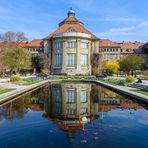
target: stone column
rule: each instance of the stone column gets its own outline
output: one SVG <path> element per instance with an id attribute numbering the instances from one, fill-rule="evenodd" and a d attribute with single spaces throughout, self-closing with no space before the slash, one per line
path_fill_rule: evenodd
<path id="1" fill-rule="evenodd" d="M 54 63 L 55 57 L 54 44 L 55 43 L 53 39 L 51 44 L 52 48 L 52 51 L 51 56 L 52 54 L 52 58 L 51 61 L 52 59 L 51 64 L 52 62 L 51 67 L 51 71 L 54 72 L 54 65 L 55 61 Z"/>
<path id="2" fill-rule="evenodd" d="M 76 52 L 76 68 L 77 70 L 75 71 L 79 72 L 80 69 L 81 71 L 81 56 L 80 49 L 81 47 L 80 46 L 81 40 L 79 39 L 77 39 L 77 43 Z"/>
<path id="3" fill-rule="evenodd" d="M 89 41 L 88 44 L 88 68 L 90 72 L 91 75 L 91 59 L 92 61 L 91 57 L 92 59 L 91 52 L 91 41 Z"/>
<path id="4" fill-rule="evenodd" d="M 76 97 L 76 116 L 79 116 L 80 114 L 80 88 L 76 88 L 76 93 L 75 91 Z"/>
<path id="5" fill-rule="evenodd" d="M 62 90 L 61 94 L 62 92 L 62 104 L 61 102 L 62 106 L 62 115 L 66 116 L 67 114 L 67 104 L 66 106 L 67 100 L 67 92 L 66 88 L 62 86 L 61 90 Z"/>
<path id="6" fill-rule="evenodd" d="M 67 47 L 66 40 L 63 40 L 62 54 L 62 71 L 60 72 L 65 73 L 66 72 L 67 58 L 67 54 L 66 50 L 67 52 Z"/>

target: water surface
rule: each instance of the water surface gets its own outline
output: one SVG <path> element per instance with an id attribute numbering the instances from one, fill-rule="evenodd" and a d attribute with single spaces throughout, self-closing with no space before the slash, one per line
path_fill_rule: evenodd
<path id="1" fill-rule="evenodd" d="M 31 93 L 0 106 L 0 148 L 18 148 L 22 147 L 27 148 L 41 148 L 52 147 L 56 148 L 61 147 L 89 147 L 93 148 L 97 147 L 106 148 L 148 148 L 148 107 L 144 104 L 131 100 L 131 99 L 97 85 L 84 83 L 63 83 L 61 84 L 49 84 Z"/>

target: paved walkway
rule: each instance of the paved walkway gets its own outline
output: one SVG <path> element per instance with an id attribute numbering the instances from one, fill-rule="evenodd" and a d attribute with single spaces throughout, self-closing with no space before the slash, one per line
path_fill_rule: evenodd
<path id="1" fill-rule="evenodd" d="M 141 84 L 144 85 L 148 86 L 148 80 L 142 80 L 143 83 Z"/>
<path id="2" fill-rule="evenodd" d="M 41 82 L 30 85 L 22 86 L 23 85 L 18 85 L 10 83 L 11 82 L 0 83 L 0 86 L 2 86 L 6 88 L 17 88 L 14 90 L 0 95 L 0 104 L 9 100 L 10 100 L 15 97 L 28 92 L 37 88 L 46 84 L 46 83 L 53 82 L 61 82 L 61 80 L 45 80 L 41 81 Z"/>
<path id="3" fill-rule="evenodd" d="M 8 87 L 6 88 L 17 88 L 14 90 L 0 95 L 0 104 L 8 100 L 11 100 L 9 99 L 16 97 L 14 96 L 18 96 L 24 93 L 34 89 L 45 84 L 49 82 L 49 80 L 43 80 L 45 81 L 41 81 L 41 82 L 30 85 L 23 86 L 19 85 L 21 86 L 18 85 L 6 83 L 4 85 Z"/>
<path id="4" fill-rule="evenodd" d="M 0 84 L 3 83 L 9 82 L 10 80 L 10 78 L 0 78 Z M 37 77 L 32 75 L 30 76 L 21 76 L 22 79 L 26 78 L 35 77 Z"/>

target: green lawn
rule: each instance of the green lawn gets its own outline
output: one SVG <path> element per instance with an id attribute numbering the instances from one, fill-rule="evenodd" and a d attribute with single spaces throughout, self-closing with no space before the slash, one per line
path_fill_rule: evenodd
<path id="1" fill-rule="evenodd" d="M 36 80 L 35 81 L 31 81 L 27 82 L 25 81 L 24 80 L 23 85 L 31 85 L 42 81 L 44 80 Z"/>
<path id="2" fill-rule="evenodd" d="M 13 90 L 14 90 L 16 89 L 8 88 L 1 88 L 0 90 L 0 94 L 3 94 L 9 92 Z"/>
<path id="3" fill-rule="evenodd" d="M 43 79 L 34 77 L 30 77 L 32 78 L 27 78 L 23 79 L 22 84 L 25 85 L 30 85 L 43 81 Z"/>
<path id="4" fill-rule="evenodd" d="M 89 80 L 97 78 L 96 77 L 92 75 L 88 76 L 89 75 L 78 75 L 74 76 L 60 75 L 51 75 L 50 74 L 49 79 L 56 80 Z"/>
<path id="5" fill-rule="evenodd" d="M 141 94 L 147 95 L 148 97 L 148 92 L 140 90 L 130 90 Z"/>
<path id="6" fill-rule="evenodd" d="M 101 81 L 106 83 L 109 84 L 116 86 L 116 85 L 120 85 L 121 83 L 125 83 L 125 79 L 115 78 L 105 78 L 107 79 L 102 79 Z"/>

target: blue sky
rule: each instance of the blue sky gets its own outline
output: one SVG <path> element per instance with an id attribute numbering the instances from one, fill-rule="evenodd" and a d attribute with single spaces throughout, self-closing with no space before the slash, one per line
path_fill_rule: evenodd
<path id="1" fill-rule="evenodd" d="M 58 27 L 58 23 L 64 19 L 67 15 L 67 12 L 71 6 L 76 12 L 76 17 L 82 21 L 85 25 L 85 27 L 100 38 L 106 38 L 110 39 L 114 41 L 141 41 L 145 42 L 148 41 L 148 0 L 0 0 L 0 33 L 3 33 L 7 31 L 23 31 L 30 40 L 36 38 L 42 38 L 48 35 Z"/>

